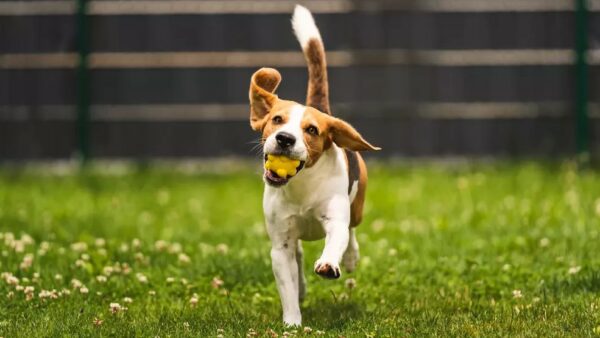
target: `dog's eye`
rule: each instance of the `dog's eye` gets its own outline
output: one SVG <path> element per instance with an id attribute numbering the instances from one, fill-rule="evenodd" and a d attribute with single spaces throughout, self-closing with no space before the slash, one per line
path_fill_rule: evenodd
<path id="1" fill-rule="evenodd" d="M 313 126 L 310 126 L 305 129 L 306 132 L 312 135 L 318 135 L 318 130 L 317 128 Z"/>
<path id="2" fill-rule="evenodd" d="M 280 124 L 284 121 L 283 120 L 281 116 L 275 116 L 274 118 L 273 116 L 272 122 L 275 124 Z"/>

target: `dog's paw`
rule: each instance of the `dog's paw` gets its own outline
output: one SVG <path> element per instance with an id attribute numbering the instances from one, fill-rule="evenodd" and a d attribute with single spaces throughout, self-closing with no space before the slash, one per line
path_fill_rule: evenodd
<path id="1" fill-rule="evenodd" d="M 284 316 L 283 322 L 284 320 L 284 325 L 288 327 L 301 327 L 302 323 L 301 316 L 299 315 L 295 315 L 297 316 Z"/>
<path id="2" fill-rule="evenodd" d="M 314 272 L 324 278 L 331 279 L 337 279 L 341 276 L 341 272 L 339 267 L 338 264 L 335 264 L 319 259 L 315 264 Z"/>

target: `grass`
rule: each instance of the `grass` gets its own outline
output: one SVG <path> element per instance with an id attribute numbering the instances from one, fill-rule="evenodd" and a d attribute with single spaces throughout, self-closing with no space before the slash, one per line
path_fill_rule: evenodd
<path id="1" fill-rule="evenodd" d="M 255 166 L 241 169 L 186 172 L 156 168 L 134 170 L 116 175 L 93 169 L 79 174 L 47 173 L 42 170 L 0 169 L 0 272 L 5 272 L 0 283 L 0 337 L 79 336 L 201 336 L 244 336 L 252 329 L 261 337 L 270 329 L 280 335 L 294 330 L 282 326 L 279 300 L 270 268 L 269 242 L 264 229 L 261 207 L 262 185 Z M 335 281 L 322 280 L 310 272 L 323 242 L 304 243 L 309 288 L 307 300 L 303 305 L 304 325 L 313 329 L 311 334 L 295 328 L 298 336 L 314 335 L 355 337 L 444 336 L 600 336 L 600 175 L 592 171 L 577 172 L 571 164 L 516 163 L 442 166 L 430 164 L 372 166 L 365 218 L 358 231 L 362 257 L 358 270 Z M 355 280 L 355 288 L 348 288 L 350 278 Z"/>

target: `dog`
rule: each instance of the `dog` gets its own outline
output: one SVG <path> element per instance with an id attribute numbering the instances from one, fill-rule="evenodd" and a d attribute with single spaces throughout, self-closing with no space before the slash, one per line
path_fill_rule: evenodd
<path id="1" fill-rule="evenodd" d="M 262 68 L 255 72 L 251 78 L 249 94 L 250 106 L 250 125 L 253 130 L 262 133 L 261 140 L 265 163 L 269 155 L 284 156 L 298 161 L 297 173 L 292 177 L 279 177 L 275 171 L 265 169 L 263 179 L 265 183 L 263 205 L 266 227 L 272 244 L 271 253 L 272 267 L 281 301 L 284 323 L 288 325 L 302 325 L 300 305 L 306 294 L 306 282 L 303 270 L 303 253 L 301 241 L 312 241 L 325 238 L 325 246 L 320 258 L 314 264 L 314 272 L 325 278 L 336 279 L 340 277 L 340 261 L 348 273 L 354 270 L 359 258 L 359 249 L 354 229 L 361 221 L 367 181 L 367 171 L 365 163 L 358 151 L 380 150 L 368 142 L 348 123 L 331 115 L 327 71 L 324 46 L 319 31 L 309 10 L 297 4 L 292 17 L 293 29 L 303 51 L 308 67 L 308 92 L 305 106 L 293 101 L 279 99 L 275 92 L 281 80 L 280 72 L 272 68 Z"/>

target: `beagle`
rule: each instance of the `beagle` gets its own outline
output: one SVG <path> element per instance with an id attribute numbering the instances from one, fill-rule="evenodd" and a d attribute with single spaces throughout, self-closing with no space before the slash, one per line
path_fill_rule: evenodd
<path id="1" fill-rule="evenodd" d="M 314 272 L 325 278 L 336 279 L 340 277 L 340 261 L 349 273 L 355 268 L 359 257 L 358 246 L 354 229 L 361 221 L 367 181 L 367 172 L 365 162 L 357 151 L 380 150 L 368 142 L 349 124 L 331 115 L 324 45 L 311 13 L 304 7 L 297 5 L 294 11 L 292 22 L 294 32 L 301 45 L 308 67 L 308 88 L 306 105 L 278 98 L 275 92 L 281 80 L 280 72 L 271 68 L 263 68 L 255 72 L 251 78 L 249 94 L 250 106 L 250 122 L 252 129 L 262 133 L 261 139 L 265 162 L 269 155 L 284 156 L 300 162 L 293 177 L 279 177 L 275 171 L 265 169 L 263 178 L 265 183 L 263 206 L 267 230 L 272 243 L 271 256 L 273 270 L 283 309 L 283 321 L 289 325 L 301 325 L 300 304 L 306 293 L 301 240 L 311 241 L 325 238 L 325 246 L 321 256 L 314 264 Z"/>

